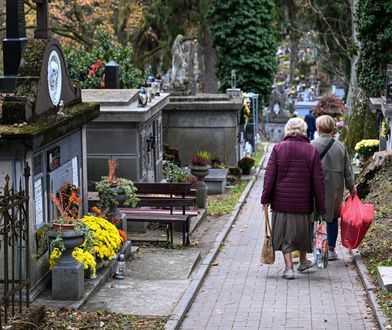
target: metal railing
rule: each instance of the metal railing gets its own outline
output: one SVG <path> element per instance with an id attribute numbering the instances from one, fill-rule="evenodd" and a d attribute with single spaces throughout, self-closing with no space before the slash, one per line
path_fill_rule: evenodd
<path id="1" fill-rule="evenodd" d="M 29 307 L 30 301 L 30 295 L 29 291 L 30 281 L 29 219 L 29 188 L 30 168 L 26 162 L 24 170 L 24 186 L 21 179 L 17 190 L 10 183 L 10 178 L 8 174 L 5 178 L 5 184 L 4 188 L 0 188 L 0 255 L 2 259 L 3 272 L 1 281 L 2 285 L 1 300 L 0 325 L 0 329 L 9 322 L 10 318 L 23 311 L 24 306 Z"/>

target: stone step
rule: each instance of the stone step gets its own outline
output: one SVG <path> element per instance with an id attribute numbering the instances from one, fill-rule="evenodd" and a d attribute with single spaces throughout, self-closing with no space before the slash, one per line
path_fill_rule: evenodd
<path id="1" fill-rule="evenodd" d="M 84 294 L 81 299 L 77 301 L 63 300 L 56 300 L 52 299 L 50 286 L 48 287 L 38 295 L 38 296 L 34 301 L 34 303 L 45 305 L 46 308 L 50 310 L 56 310 L 64 307 L 68 308 L 77 309 L 81 308 L 91 296 L 95 294 L 107 281 L 111 278 L 115 271 L 117 266 L 117 258 L 120 253 L 124 253 L 126 259 L 130 257 L 133 252 L 135 247 L 132 248 L 131 241 L 127 241 L 123 246 L 120 252 L 118 252 L 117 257 L 111 260 L 108 266 L 102 268 L 97 271 L 96 278 L 92 279 L 85 279 L 85 290 Z"/>

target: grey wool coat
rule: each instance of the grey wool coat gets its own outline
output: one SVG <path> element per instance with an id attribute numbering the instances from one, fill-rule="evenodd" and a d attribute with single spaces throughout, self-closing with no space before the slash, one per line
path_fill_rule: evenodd
<path id="1" fill-rule="evenodd" d="M 325 180 L 326 202 L 326 211 L 325 218 L 327 222 L 331 222 L 335 219 L 340 217 L 340 211 L 342 203 L 344 188 L 345 186 L 349 191 L 353 188 L 355 183 L 347 150 L 343 144 L 335 139 L 335 141 L 322 161 L 322 166 Z M 324 135 L 324 134 L 311 142 L 316 147 L 320 154 L 324 151 L 326 147 L 332 138 L 330 135 Z"/>

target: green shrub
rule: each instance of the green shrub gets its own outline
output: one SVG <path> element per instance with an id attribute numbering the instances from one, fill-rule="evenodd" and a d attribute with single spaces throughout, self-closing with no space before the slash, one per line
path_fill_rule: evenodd
<path id="1" fill-rule="evenodd" d="M 133 52 L 131 44 L 121 45 L 115 44 L 111 35 L 101 27 L 98 27 L 94 38 L 94 45 L 92 49 L 88 50 L 81 46 L 64 47 L 64 51 L 67 61 L 69 71 L 72 79 L 80 81 L 82 88 L 102 88 L 104 76 L 104 64 L 112 60 L 119 64 L 120 70 L 120 88 L 138 88 L 143 82 L 141 71 L 134 67 L 131 60 Z"/>
<path id="2" fill-rule="evenodd" d="M 165 161 L 163 165 L 163 175 L 165 180 L 169 183 L 181 182 L 185 182 L 186 173 L 178 166 L 172 162 L 168 161 Z"/>

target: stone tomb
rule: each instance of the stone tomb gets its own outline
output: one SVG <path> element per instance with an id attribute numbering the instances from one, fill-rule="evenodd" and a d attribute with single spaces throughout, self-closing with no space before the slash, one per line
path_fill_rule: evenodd
<path id="1" fill-rule="evenodd" d="M 82 90 L 83 101 L 92 102 L 97 102 L 101 105 L 99 117 L 87 125 L 87 158 L 88 178 L 89 182 L 99 181 L 102 176 L 108 173 L 107 163 L 109 159 L 117 159 L 120 163 L 116 173 L 119 177 L 124 177 L 137 182 L 160 182 L 162 178 L 163 147 L 162 140 L 162 109 L 168 102 L 168 94 L 163 93 L 155 98 L 144 107 L 138 107 L 137 90 L 121 89 L 112 90 Z"/>
<path id="2" fill-rule="evenodd" d="M 57 215 L 54 206 L 50 199 L 50 193 L 56 193 L 66 181 L 79 185 L 83 193 L 87 192 L 85 181 L 87 177 L 83 171 L 86 162 L 85 155 L 85 124 L 99 116 L 99 104 L 81 103 L 81 94 L 79 84 L 70 80 L 61 46 L 56 40 L 34 39 L 27 42 L 23 52 L 14 94 L 6 96 L 2 105 L 0 120 L 0 162 L 1 173 L 0 181 L 7 173 L 16 185 L 23 176 L 23 166 L 25 162 L 29 163 L 32 170 L 32 175 L 30 181 L 30 220 L 29 229 L 30 251 L 32 255 L 36 255 L 38 246 L 37 233 L 51 220 Z M 48 284 L 50 272 L 48 262 L 48 253 L 44 253 L 35 261 L 31 263 L 30 278 L 32 299 Z"/>
<path id="3" fill-rule="evenodd" d="M 173 148 L 178 149 L 181 162 L 184 166 L 189 165 L 192 158 L 196 155 L 197 151 L 202 149 L 211 153 L 212 157 L 216 157 L 228 166 L 236 166 L 240 156 L 240 113 L 242 106 L 242 98 L 232 98 L 226 94 L 198 94 L 195 96 L 176 96 L 170 97 L 170 101 L 163 111 L 163 125 L 164 133 L 163 135 L 164 143 Z"/>

